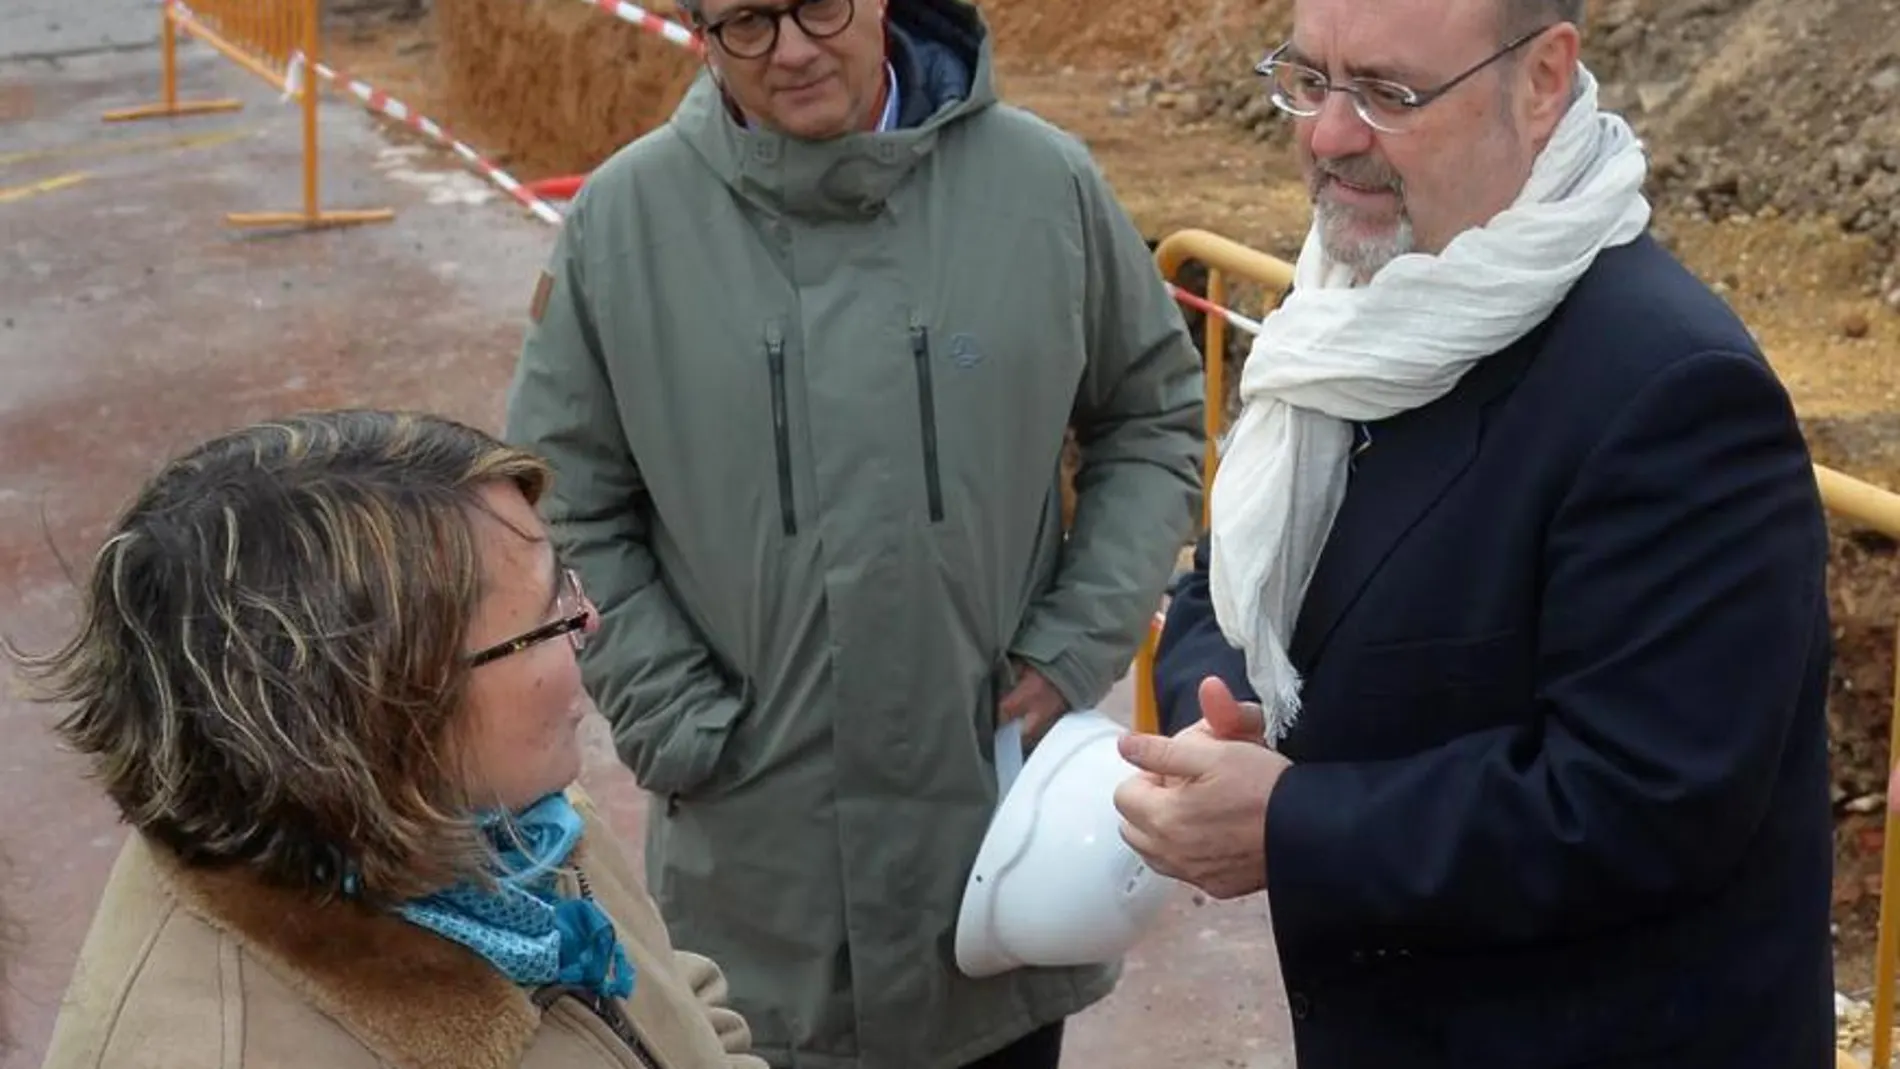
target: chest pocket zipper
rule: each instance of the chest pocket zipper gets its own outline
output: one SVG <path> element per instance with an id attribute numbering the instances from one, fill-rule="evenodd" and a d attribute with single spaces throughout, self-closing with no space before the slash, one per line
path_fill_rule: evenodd
<path id="1" fill-rule="evenodd" d="M 771 389 L 771 407 L 782 532 L 787 536 L 796 535 L 797 525 L 793 489 L 783 336 L 777 324 L 768 325 L 766 342 Z"/>
<path id="2" fill-rule="evenodd" d="M 934 395 L 927 328 L 914 320 L 910 327 L 910 343 L 917 378 L 923 455 L 930 521 L 934 523 L 944 520 L 944 508 L 941 481 Z"/>

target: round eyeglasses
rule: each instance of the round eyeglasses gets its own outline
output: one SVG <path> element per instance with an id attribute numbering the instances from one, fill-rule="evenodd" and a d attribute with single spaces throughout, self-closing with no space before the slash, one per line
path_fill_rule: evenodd
<path id="1" fill-rule="evenodd" d="M 769 55 L 778 45 L 782 21 L 789 16 L 809 39 L 823 40 L 839 34 L 851 23 L 854 15 L 854 0 L 796 0 L 788 6 L 776 8 L 744 6 L 705 25 L 703 29 L 727 54 L 740 59 L 756 59 Z"/>
<path id="2" fill-rule="evenodd" d="M 1292 47 L 1291 42 L 1281 45 L 1255 67 L 1255 72 L 1272 80 L 1274 88 L 1271 99 L 1277 108 L 1297 118 L 1313 118 L 1319 114 L 1332 92 L 1346 93 L 1360 119 L 1376 130 L 1391 134 L 1403 134 L 1413 126 L 1418 111 L 1492 64 L 1520 48 L 1553 27 L 1555 23 L 1523 34 L 1461 73 L 1434 88 L 1419 90 L 1393 80 L 1371 77 L 1355 77 L 1336 84 L 1327 75 L 1311 66 L 1283 58 Z"/>
<path id="3" fill-rule="evenodd" d="M 587 634 L 596 610 L 587 599 L 576 572 L 571 569 L 563 569 L 555 600 L 559 615 L 555 620 L 514 637 L 485 648 L 468 656 L 469 667 L 476 667 L 529 648 L 540 643 L 565 636 L 577 653 L 585 647 Z"/>

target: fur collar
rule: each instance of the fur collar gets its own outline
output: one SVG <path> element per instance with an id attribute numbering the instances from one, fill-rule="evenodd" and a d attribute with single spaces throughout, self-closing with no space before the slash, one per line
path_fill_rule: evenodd
<path id="1" fill-rule="evenodd" d="M 245 952 L 264 963 L 297 993 L 399 1069 L 515 1069 L 540 1026 L 541 1012 L 524 992 L 470 950 L 405 921 L 345 902 L 319 903 L 306 895 L 262 883 L 244 869 L 211 870 L 183 867 L 167 850 L 147 843 L 156 868 L 186 910 L 237 939 Z"/>

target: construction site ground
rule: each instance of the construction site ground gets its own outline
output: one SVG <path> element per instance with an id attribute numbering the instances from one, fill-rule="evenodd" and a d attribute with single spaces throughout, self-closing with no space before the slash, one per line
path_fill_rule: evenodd
<path id="1" fill-rule="evenodd" d="M 145 0 L 92 0 L 81 12 L 60 0 L 13 0 L 0 15 L 0 505 L 0 634 L 33 649 L 57 639 L 77 603 L 71 572 L 84 568 L 114 510 L 161 456 L 238 422 L 303 407 L 361 404 L 426 408 L 495 427 L 529 296 L 552 233 L 443 153 L 333 97 L 323 112 L 326 206 L 395 208 L 392 224 L 311 234 L 246 233 L 224 226 L 223 213 L 296 207 L 299 124 L 278 93 L 196 45 L 180 53 L 186 94 L 241 97 L 242 112 L 122 126 L 99 123 L 102 110 L 147 102 L 157 89 L 156 15 Z M 1688 263 L 1727 293 L 1761 339 L 1800 407 L 1819 460 L 1883 485 L 1900 487 L 1900 320 L 1867 282 L 1870 246 L 1825 218 L 1760 211 L 1716 218 L 1667 204 L 1657 222 Z M 1214 113 L 1197 88 L 1155 79 L 1117 56 L 1077 49 L 1004 53 L 1002 93 L 1084 137 L 1145 234 L 1202 226 L 1291 258 L 1306 225 L 1306 200 L 1287 150 Z M 1182 899 L 1132 958 L 1119 993 L 1072 1024 L 1067 1066 L 1290 1067 L 1290 1035 L 1263 900 L 1230 903 Z M 37 1066 L 81 939 L 122 833 L 109 806 L 47 731 L 56 711 L 29 704 L 10 683 L 0 685 L 0 893 L 26 938 L 0 1002 L 19 1039 L 0 1069 Z M 1871 963 L 1900 567 L 1893 541 L 1838 529 L 1833 583 L 1839 662 L 1831 711 L 1839 817 L 1837 872 L 1838 987 L 1859 998 L 1871 991 Z M 537 153 L 516 125 L 464 106 L 445 69 L 436 19 L 341 18 L 329 29 L 329 58 L 441 120 L 523 178 L 572 170 L 574 152 Z M 643 797 L 594 723 L 584 779 L 632 845 L 639 843 Z M 1111 706 L 1127 714 L 1125 684 Z"/>
<path id="2" fill-rule="evenodd" d="M 163 456 L 237 423 L 300 408 L 362 404 L 424 408 L 495 428 L 533 283 L 552 233 L 438 154 L 415 155 L 345 102 L 324 105 L 325 195 L 328 207 L 394 207 L 394 223 L 319 233 L 241 233 L 224 225 L 223 212 L 296 208 L 299 132 L 296 110 L 200 47 L 182 51 L 183 88 L 189 97 L 240 97 L 243 112 L 124 126 L 100 124 L 100 111 L 146 102 L 157 84 L 151 38 L 123 27 L 116 43 L 56 32 L 35 52 L 64 58 L 0 59 L 0 192 L 83 174 L 75 183 L 0 204 L 0 635 L 28 648 L 46 648 L 71 621 L 77 596 L 69 570 L 82 572 L 115 510 Z M 28 703 L 10 681 L 0 692 L 0 893 L 25 939 L 0 997 L 0 1009 L 20 1035 L 0 1069 L 38 1066 L 67 980 L 123 831 L 110 806 L 48 732 L 56 711 Z M 1182 898 L 1130 964 L 1118 994 L 1074 1023 L 1065 1064 L 1103 1067 L 1180 1065 L 1275 1069 L 1292 1065 L 1284 1004 L 1261 900 L 1217 904 Z M 645 800 L 593 721 L 584 780 L 628 841 L 638 847 Z M 137 0 L 113 0 L 143 29 L 152 9 Z M 1124 720 L 1130 711 L 1125 686 L 1108 703 Z"/>

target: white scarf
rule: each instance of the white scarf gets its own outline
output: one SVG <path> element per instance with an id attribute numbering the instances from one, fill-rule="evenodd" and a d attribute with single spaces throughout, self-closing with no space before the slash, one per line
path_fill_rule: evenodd
<path id="1" fill-rule="evenodd" d="M 1579 64 L 1577 93 L 1514 203 L 1484 226 L 1458 234 L 1440 254 L 1397 256 L 1364 286 L 1353 286 L 1352 270 L 1323 253 L 1316 219 L 1296 265 L 1293 292 L 1264 322 L 1243 370 L 1239 394 L 1243 403 L 1211 491 L 1211 595 L 1217 618 L 1227 640 L 1245 653 L 1250 681 L 1262 700 L 1270 745 L 1283 736 L 1298 713 L 1300 681 L 1286 650 L 1308 583 L 1345 491 L 1353 421 L 1377 421 L 1426 404 L 1446 394 L 1480 360 L 1507 347 L 1551 314 L 1602 249 L 1632 241 L 1645 230 L 1651 210 L 1641 191 L 1648 168 L 1641 143 L 1621 117 L 1597 111 L 1597 81 Z"/>

